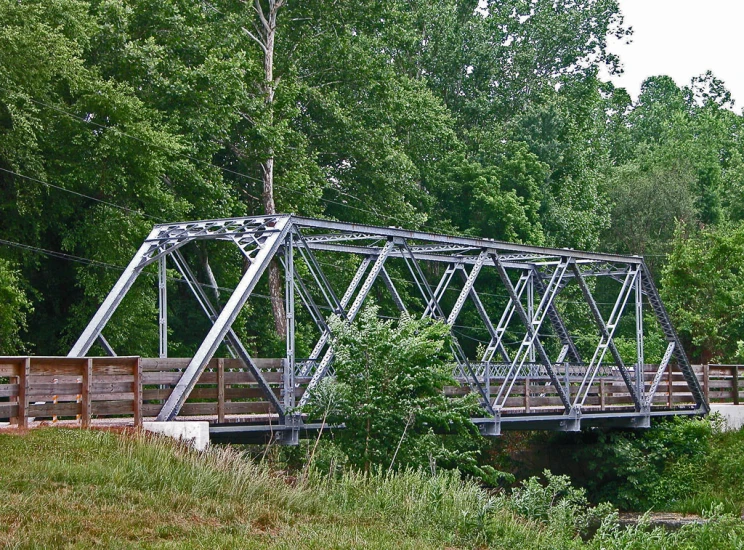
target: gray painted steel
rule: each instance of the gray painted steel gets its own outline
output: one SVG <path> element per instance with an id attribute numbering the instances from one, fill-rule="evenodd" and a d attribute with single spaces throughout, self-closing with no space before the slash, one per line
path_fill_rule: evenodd
<path id="1" fill-rule="evenodd" d="M 480 396 L 485 416 L 475 420 L 486 434 L 497 435 L 502 429 L 579 429 L 582 424 L 647 426 L 650 416 L 708 413 L 708 406 L 642 257 L 520 245 L 481 238 L 463 237 L 284 215 L 276 215 L 162 224 L 155 226 L 68 354 L 84 357 L 96 341 L 110 354 L 114 353 L 101 332 L 143 269 L 157 261 L 158 276 L 160 355 L 167 356 L 168 324 L 165 261 L 170 258 L 213 325 L 159 413 L 158 420 L 170 420 L 178 414 L 209 360 L 223 341 L 255 376 L 266 400 L 272 405 L 288 442 L 296 441 L 304 422 L 294 405 L 306 405 L 315 386 L 326 376 L 332 376 L 333 339 L 323 307 L 351 323 L 365 303 L 373 285 L 390 296 L 398 312 L 441 319 L 453 332 L 453 353 L 460 382 Z M 276 396 L 231 326 L 267 267 L 275 259 L 284 268 L 287 323 L 286 359 L 280 399 Z M 183 252 L 195 241 L 221 241 L 237 247 L 246 259 L 247 271 L 220 311 L 212 304 L 188 264 Z M 598 329 L 596 348 L 589 364 L 583 364 L 558 302 L 564 287 L 578 287 Z M 515 415 L 505 409 L 517 381 L 532 377 L 545 381 L 546 391 L 561 398 L 564 411 Z M 668 353 L 649 384 L 643 378 L 643 302 L 645 298 L 668 343 Z M 609 410 L 600 412 L 585 405 L 592 382 L 613 372 L 626 386 L 632 413 Z M 674 359 L 694 398 L 694 406 L 651 407 L 666 364 Z M 489 340 L 478 358 L 470 358 L 456 335 L 464 307 L 473 308 Z M 352 254 L 363 258 L 346 289 L 334 289 L 319 254 L 325 258 Z M 615 330 L 624 315 L 635 316 L 636 364 L 626 366 L 614 342 Z M 319 333 L 310 358 L 295 358 L 295 326 L 298 310 L 306 313 Z M 622 286 L 606 321 L 586 280 L 601 276 Z M 311 382 L 302 397 L 295 401 L 298 381 Z M 495 284 L 502 298 L 485 301 Z M 607 350 L 614 359 L 614 367 L 601 364 Z M 635 307 L 624 310 L 633 293 Z M 557 347 L 549 345 L 551 337 L 561 344 Z M 427 279 L 440 281 L 434 288 Z M 507 341 L 518 337 L 518 346 Z"/>

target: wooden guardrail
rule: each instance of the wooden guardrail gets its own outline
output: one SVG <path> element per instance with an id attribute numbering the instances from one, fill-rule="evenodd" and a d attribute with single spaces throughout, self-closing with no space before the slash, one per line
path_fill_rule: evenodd
<path id="1" fill-rule="evenodd" d="M 198 416 L 216 417 L 217 422 L 225 422 L 227 416 L 234 415 L 267 414 L 275 412 L 263 395 L 251 373 L 246 372 L 242 362 L 237 359 L 213 358 L 208 364 L 179 413 L 180 418 Z M 189 364 L 190 358 L 172 358 L 150 359 L 143 358 L 141 362 L 142 368 L 143 398 L 142 410 L 145 416 L 156 416 L 160 411 L 164 402 L 172 391 L 171 385 L 177 384 L 182 372 Z M 283 386 L 283 359 L 254 359 L 273 391 L 280 399 Z"/>
<path id="2" fill-rule="evenodd" d="M 27 426 L 30 419 L 73 419 L 88 427 L 93 417 L 134 417 L 134 425 L 140 425 L 143 417 L 155 417 L 189 362 L 188 358 L 159 359 L 128 357 L 67 358 L 63 357 L 0 357 L 0 416 L 19 426 Z M 200 417 L 220 423 L 256 414 L 267 414 L 275 412 L 260 390 L 253 376 L 245 371 L 239 359 L 214 359 L 210 361 L 180 412 L 181 417 Z M 693 365 L 707 400 L 711 403 L 744 404 L 742 377 L 743 365 Z M 547 378 L 535 377 L 516 381 L 505 404 L 504 414 L 556 411 L 562 410 L 561 401 Z M 632 407 L 628 391 L 620 377 L 612 375 L 596 379 L 585 402 L 585 408 L 604 411 L 620 410 Z M 683 376 L 676 368 L 668 365 L 653 400 L 653 408 L 671 408 L 692 404 L 693 400 Z M 254 359 L 273 391 L 281 400 L 283 385 L 283 359 Z M 657 370 L 656 365 L 645 365 L 644 379 L 648 388 Z M 297 399 L 303 394 L 308 378 L 297 378 L 295 392 Z M 469 387 L 446 388 L 449 395 L 465 394 Z M 568 380 L 573 390 L 581 383 L 581 377 L 572 375 Z M 492 394 L 497 392 L 502 381 L 495 378 L 491 381 Z"/>
<path id="3" fill-rule="evenodd" d="M 744 403 L 743 386 L 744 365 L 705 364 L 692 366 L 709 403 L 730 403 L 736 405 Z M 545 376 L 518 380 L 512 388 L 505 404 L 505 413 L 528 413 L 539 408 L 544 411 L 564 409 L 562 403 L 549 378 Z M 590 389 L 583 408 L 602 411 L 628 409 L 633 407 L 629 392 L 618 373 L 610 377 L 597 377 Z M 681 372 L 671 365 L 668 365 L 658 386 L 652 402 L 652 408 L 670 408 L 694 404 L 694 399 Z M 659 365 L 645 365 L 644 378 L 646 389 L 651 385 Z M 574 393 L 581 382 L 582 376 L 570 375 L 568 381 Z M 470 390 L 465 386 L 446 389 L 448 395 L 462 395 Z M 492 398 L 499 389 L 502 379 L 493 378 L 491 382 Z M 560 375 L 561 382 L 566 380 Z"/>
<path id="4" fill-rule="evenodd" d="M 56 357 L 0 357 L 0 382 L 0 398 L 5 398 L 4 402 L 0 401 L 0 418 L 9 418 L 12 423 L 26 428 L 30 418 L 59 420 L 66 419 L 78 419 L 82 426 L 89 426 L 92 417 L 133 416 L 135 425 L 142 425 L 142 393 L 140 357 L 114 357 L 78 358 Z"/>

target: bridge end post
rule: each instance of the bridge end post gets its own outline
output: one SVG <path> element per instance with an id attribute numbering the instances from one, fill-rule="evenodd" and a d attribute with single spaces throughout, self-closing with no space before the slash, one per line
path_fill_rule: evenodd
<path id="1" fill-rule="evenodd" d="M 299 444 L 299 433 L 304 424 L 300 414 L 287 414 L 284 419 L 286 428 L 286 430 L 277 434 L 277 441 L 280 445 L 287 446 L 295 446 Z"/>
<path id="2" fill-rule="evenodd" d="M 501 417 L 499 412 L 497 410 L 493 417 L 471 419 L 478 428 L 480 433 L 484 437 L 497 437 L 501 435 Z"/>

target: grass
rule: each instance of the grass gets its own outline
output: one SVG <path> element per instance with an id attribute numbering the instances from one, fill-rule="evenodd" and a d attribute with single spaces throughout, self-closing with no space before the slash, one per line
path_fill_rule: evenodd
<path id="1" fill-rule="evenodd" d="M 314 474 L 303 480 L 256 464 L 228 446 L 198 453 L 168 439 L 146 435 L 47 428 L 20 434 L 0 433 L 0 547 L 9 548 L 293 548 L 504 548 L 544 549 L 589 548 L 699 548 L 737 548 L 744 539 L 744 525 L 733 517 L 717 519 L 706 526 L 692 526 L 674 534 L 648 530 L 618 531 L 611 516 L 604 517 L 606 525 L 594 539 L 583 542 L 570 527 L 577 517 L 572 509 L 558 506 L 549 521 L 518 516 L 509 497 L 491 495 L 475 484 L 448 473 L 433 476 L 420 472 L 366 475 L 350 472 L 334 479 Z M 531 499 L 546 500 L 537 486 Z"/>
<path id="2" fill-rule="evenodd" d="M 216 448 L 204 453 L 195 453 L 167 439 L 137 435 L 61 429 L 37 429 L 22 435 L 0 434 L 0 546 L 25 548 L 102 546 L 119 548 L 147 546 L 165 548 L 239 547 L 246 548 L 421 548 L 476 547 L 486 541 L 483 534 L 491 500 L 479 487 L 450 475 L 433 477 L 411 472 L 391 477 L 350 474 L 334 481 L 315 476 L 301 485 L 248 461 L 231 448 Z"/>
<path id="3" fill-rule="evenodd" d="M 680 501 L 675 507 L 681 512 L 694 513 L 722 504 L 724 510 L 736 515 L 744 514 L 744 430 L 720 432 L 713 434 L 709 440 L 709 449 L 701 464 L 687 464 L 682 461 L 676 466 L 680 469 L 694 469 L 695 486 L 688 496 Z"/>

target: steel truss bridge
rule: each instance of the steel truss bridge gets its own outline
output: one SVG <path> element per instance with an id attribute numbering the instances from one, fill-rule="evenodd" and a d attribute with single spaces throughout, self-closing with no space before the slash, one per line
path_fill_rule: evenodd
<path id="1" fill-rule="evenodd" d="M 158 265 L 160 357 L 168 357 L 167 266 L 178 271 L 212 325 L 195 353 L 178 370 L 177 383 L 168 386 L 156 419 L 164 422 L 176 418 L 222 343 L 252 381 L 272 413 L 271 430 L 284 433 L 285 442 L 294 442 L 306 419 L 297 411 L 308 402 L 320 380 L 333 375 L 334 339 L 325 310 L 353 323 L 372 291 L 385 293 L 401 313 L 439 319 L 453 328 L 452 351 L 460 390 L 476 393 L 484 414 L 473 420 L 485 435 L 499 435 L 502 429 L 578 430 L 582 426 L 649 426 L 651 416 L 706 414 L 709 408 L 643 258 L 506 243 L 484 238 L 470 238 L 283 215 L 156 224 L 67 356 L 84 358 L 96 342 L 110 355 L 117 355 L 101 333 L 143 269 Z M 280 377 L 261 369 L 262 360 L 253 359 L 232 326 L 272 261 L 277 261 L 283 271 L 287 320 L 286 355 Z M 223 307 L 213 302 L 187 262 L 187 247 L 203 240 L 229 243 L 243 256 L 247 269 Z M 597 334 L 592 355 L 581 356 L 560 299 L 568 294 L 577 311 L 591 317 Z M 650 369 L 644 362 L 644 313 L 655 321 L 667 344 L 661 363 Z M 481 324 L 488 343 L 468 352 L 458 337 L 456 324 L 465 307 Z M 308 358 L 295 357 L 295 324 L 300 314 L 317 328 L 317 340 Z M 673 368 L 685 383 L 688 399 L 679 403 L 658 399 L 657 392 L 664 375 Z M 621 321 L 635 333 L 632 357 L 628 357 L 628 336 L 624 338 L 625 359 L 618 348 L 616 333 Z M 355 267 L 345 288 L 333 288 L 330 280 L 338 281 L 340 269 L 329 265 L 329 258 Z M 223 430 L 260 430 L 268 427 L 234 425 Z M 594 299 L 599 279 L 603 282 L 603 304 Z M 496 312 L 493 298 L 494 292 L 501 295 Z M 601 393 L 612 386 L 612 398 Z M 608 287 L 614 293 L 608 305 Z"/>

